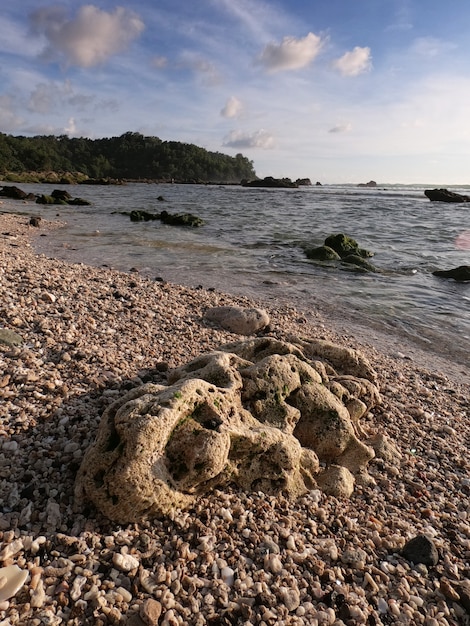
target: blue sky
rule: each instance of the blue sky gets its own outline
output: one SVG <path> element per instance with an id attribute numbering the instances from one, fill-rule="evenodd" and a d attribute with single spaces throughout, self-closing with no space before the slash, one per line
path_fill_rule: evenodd
<path id="1" fill-rule="evenodd" d="M 88 4 L 70 0 L 57 4 L 39 0 L 4 1 L 0 18 L 0 132 L 18 135 L 50 134 L 92 137 L 117 136 L 129 131 L 200 145 L 206 149 L 234 155 L 240 152 L 252 160 L 259 176 L 307 177 L 324 183 L 376 181 L 394 183 L 470 184 L 470 36 L 470 3 L 466 0 L 288 0 L 176 0 L 102 1 Z"/>

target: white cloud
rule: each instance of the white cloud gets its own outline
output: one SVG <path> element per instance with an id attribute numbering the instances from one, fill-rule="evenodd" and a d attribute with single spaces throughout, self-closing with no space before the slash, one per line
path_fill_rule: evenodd
<path id="1" fill-rule="evenodd" d="M 241 101 L 234 96 L 231 96 L 227 101 L 225 105 L 221 111 L 221 115 L 226 118 L 236 118 L 240 116 L 243 110 L 243 105 Z"/>
<path id="2" fill-rule="evenodd" d="M 237 130 L 231 131 L 224 139 L 223 146 L 241 149 L 251 148 L 270 149 L 275 146 L 274 137 L 265 130 L 261 129 L 250 134 Z"/>
<path id="3" fill-rule="evenodd" d="M 371 59 L 371 52 L 369 47 L 362 47 L 356 46 L 353 50 L 347 52 L 333 63 L 333 66 L 344 76 L 356 76 L 362 73 L 370 71 L 372 66 Z"/>
<path id="4" fill-rule="evenodd" d="M 328 132 L 333 134 L 338 133 L 346 133 L 351 131 L 353 126 L 349 123 L 341 123 L 343 124 L 338 124 L 331 128 Z"/>
<path id="5" fill-rule="evenodd" d="M 307 66 L 318 56 L 325 42 L 321 37 L 309 32 L 305 38 L 285 37 L 280 44 L 270 43 L 265 47 L 257 61 L 270 73 L 287 70 L 296 70 Z"/>
<path id="6" fill-rule="evenodd" d="M 63 9 L 59 7 L 48 7 L 34 11 L 30 17 L 33 29 L 36 34 L 44 35 L 48 43 L 43 55 L 48 60 L 64 59 L 67 64 L 87 68 L 103 63 L 112 56 L 126 50 L 132 41 L 140 35 L 144 28 L 142 20 L 134 13 L 118 6 L 111 14 L 92 5 L 83 5 L 78 11 L 77 16 L 73 19 L 68 19 Z"/>

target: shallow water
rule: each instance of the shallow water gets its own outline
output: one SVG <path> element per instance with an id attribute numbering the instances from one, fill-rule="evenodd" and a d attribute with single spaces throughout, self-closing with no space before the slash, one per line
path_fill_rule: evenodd
<path id="1" fill-rule="evenodd" d="M 69 192 L 92 201 L 91 207 L 45 206 L 4 200 L 2 210 L 20 211 L 66 221 L 67 226 L 50 236 L 39 239 L 38 251 L 58 258 L 100 266 L 105 265 L 126 271 L 135 267 L 143 274 L 186 285 L 212 287 L 228 292 L 292 304 L 305 311 L 314 308 L 354 320 L 365 329 L 374 327 L 405 337 L 465 365 L 470 348 L 470 283 L 458 283 L 432 276 L 432 271 L 470 264 L 470 210 L 466 204 L 431 203 L 423 194 L 424 187 L 391 186 L 384 189 L 365 189 L 347 185 L 278 190 L 217 186 L 130 184 L 125 186 L 80 186 L 68 188 Z M 327 235 L 339 232 L 347 233 L 376 255 L 371 260 L 381 273 L 358 273 L 326 263 L 318 264 L 305 258 L 304 247 L 321 245 Z M 191 212 L 205 220 L 205 226 L 195 229 L 164 225 L 159 221 L 133 223 L 122 212 L 134 209 L 158 212 L 164 209 L 171 213 Z M 23 190 L 48 194 L 59 185 L 19 185 Z M 452 188 L 463 193 L 469 190 Z"/>

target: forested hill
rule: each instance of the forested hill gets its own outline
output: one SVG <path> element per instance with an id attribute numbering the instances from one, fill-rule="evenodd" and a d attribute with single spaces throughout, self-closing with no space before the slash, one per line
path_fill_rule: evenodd
<path id="1" fill-rule="evenodd" d="M 233 157 L 217 152 L 210 152 L 196 145 L 172 141 L 163 141 L 157 137 L 149 137 L 133 132 L 128 132 L 118 137 L 97 139 L 77 138 L 70 138 L 66 136 L 39 136 L 29 137 L 8 135 L 0 133 L 0 176 L 10 173 L 40 172 L 74 173 L 79 172 L 90 178 L 107 178 L 140 180 L 216 182 L 237 183 L 244 179 L 256 178 L 252 162 L 240 153 Z"/>

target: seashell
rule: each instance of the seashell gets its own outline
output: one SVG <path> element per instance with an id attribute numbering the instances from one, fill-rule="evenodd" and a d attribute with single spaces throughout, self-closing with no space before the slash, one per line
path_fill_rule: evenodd
<path id="1" fill-rule="evenodd" d="M 29 575 L 28 571 L 22 570 L 16 565 L 11 565 L 0 569 L 0 603 L 12 597 L 21 589 Z"/>

